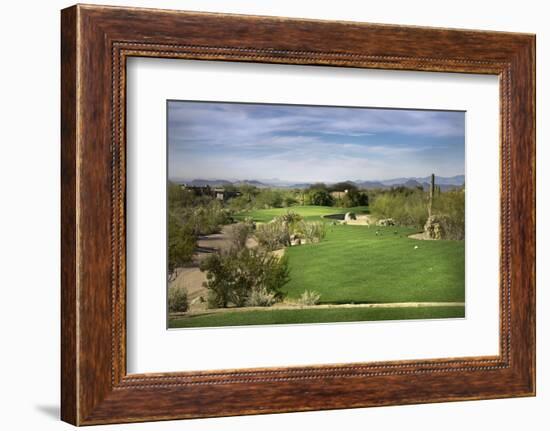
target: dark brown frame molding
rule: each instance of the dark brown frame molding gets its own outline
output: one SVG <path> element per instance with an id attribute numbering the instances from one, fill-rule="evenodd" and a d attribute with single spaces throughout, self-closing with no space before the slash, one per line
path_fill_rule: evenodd
<path id="1" fill-rule="evenodd" d="M 535 395 L 535 35 L 414 27 L 143 9 L 77 5 L 62 11 L 61 41 L 62 231 L 61 419 L 79 425 L 360 407 Z M 125 282 L 125 133 L 126 59 L 131 56 L 387 69 L 491 74 L 500 76 L 501 170 L 500 352 L 498 356 L 258 369 L 128 375 L 126 371 Z"/>

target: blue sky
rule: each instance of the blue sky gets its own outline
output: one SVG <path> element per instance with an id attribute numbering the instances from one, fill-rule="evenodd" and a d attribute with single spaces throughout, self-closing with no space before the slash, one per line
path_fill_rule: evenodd
<path id="1" fill-rule="evenodd" d="M 170 179 L 248 179 L 298 182 L 358 180 L 381 180 L 399 177 L 426 176 L 432 173 L 441 176 L 464 175 L 465 141 L 465 112 L 433 111 L 257 104 L 207 102 L 168 101 L 168 166 Z"/>

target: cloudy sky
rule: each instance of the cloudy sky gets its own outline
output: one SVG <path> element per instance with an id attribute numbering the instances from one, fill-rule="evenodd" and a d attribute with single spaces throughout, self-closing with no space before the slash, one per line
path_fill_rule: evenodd
<path id="1" fill-rule="evenodd" d="M 380 180 L 398 177 L 426 176 L 432 173 L 441 176 L 464 174 L 465 141 L 464 112 L 404 110 L 233 103 L 168 101 L 168 160 L 169 178 L 173 180 L 183 179 L 274 180 L 297 182 L 359 180 Z"/>

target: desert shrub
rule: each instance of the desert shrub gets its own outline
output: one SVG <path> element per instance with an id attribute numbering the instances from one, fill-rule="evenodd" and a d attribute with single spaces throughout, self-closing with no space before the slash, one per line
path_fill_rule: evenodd
<path id="1" fill-rule="evenodd" d="M 295 212 L 291 211 L 287 211 L 286 213 L 275 218 L 275 221 L 279 221 L 283 223 L 287 223 L 288 225 L 292 225 L 302 220 L 302 216 Z"/>
<path id="2" fill-rule="evenodd" d="M 321 241 L 326 235 L 326 227 L 325 223 L 321 222 L 310 222 L 302 221 L 296 225 L 295 232 L 305 239 L 308 243 L 316 243 Z"/>
<path id="3" fill-rule="evenodd" d="M 267 188 L 269 189 L 261 189 L 257 196 L 254 198 L 256 208 L 279 208 L 283 207 L 283 193 L 279 190 L 273 189 Z"/>
<path id="4" fill-rule="evenodd" d="M 268 307 L 273 305 L 277 300 L 275 293 L 267 291 L 264 287 L 259 289 L 255 289 L 251 292 L 247 298 L 246 303 L 247 306 L 255 306 Z"/>
<path id="5" fill-rule="evenodd" d="M 207 298 L 206 302 L 207 306 L 208 309 L 225 308 L 227 305 L 227 303 L 224 303 L 222 298 L 219 293 L 212 290 L 209 290 L 207 294 Z"/>
<path id="6" fill-rule="evenodd" d="M 191 207 L 184 208 L 179 211 L 180 217 L 192 230 L 195 235 L 207 235 L 219 232 L 222 225 L 228 224 L 233 221 L 229 210 L 223 207 L 223 205 L 217 200 L 211 200 L 205 203 Z"/>
<path id="7" fill-rule="evenodd" d="M 403 192 L 391 191 L 377 194 L 370 204 L 370 210 L 373 215 L 380 219 L 392 219 L 399 225 L 419 228 L 423 228 L 428 216 L 427 194 L 420 190 L 414 190 L 408 189 Z"/>
<path id="8" fill-rule="evenodd" d="M 305 290 L 300 297 L 298 301 L 299 304 L 302 305 L 308 306 L 315 305 L 319 304 L 321 295 L 317 292 L 315 291 Z"/>
<path id="9" fill-rule="evenodd" d="M 260 189 L 250 184 L 242 184 L 236 188 L 238 189 L 238 190 L 243 198 L 249 202 L 252 202 L 256 196 L 260 193 Z"/>
<path id="10" fill-rule="evenodd" d="M 443 237 L 444 239 L 463 240 L 465 235 L 465 195 L 464 190 L 452 190 L 435 195 L 437 196 L 434 199 L 433 214 L 438 215 L 444 232 Z"/>
<path id="11" fill-rule="evenodd" d="M 297 194 L 294 190 L 289 190 L 266 188 L 262 189 L 256 188 L 252 188 L 249 186 L 240 186 L 240 195 L 232 198 L 228 202 L 228 207 L 234 212 L 238 212 L 247 211 L 255 209 L 279 208 L 286 207 L 290 207 L 298 203 Z"/>
<path id="12" fill-rule="evenodd" d="M 182 287 L 174 287 L 169 287 L 168 294 L 168 304 L 169 312 L 186 312 L 188 309 L 188 302 L 187 291 Z"/>
<path id="13" fill-rule="evenodd" d="M 254 230 L 254 223 L 247 221 L 245 221 L 230 225 L 228 229 L 228 235 L 230 238 L 233 247 L 238 249 L 242 248 L 246 246 L 246 242 L 249 236 Z"/>
<path id="14" fill-rule="evenodd" d="M 247 196 L 243 195 L 239 195 L 230 199 L 227 204 L 229 209 L 234 213 L 251 210 L 254 208 L 253 202 L 249 200 Z"/>
<path id="15" fill-rule="evenodd" d="M 280 300 L 283 296 L 281 289 L 289 280 L 289 273 L 288 264 L 285 258 L 280 259 L 265 251 L 243 248 L 239 249 L 232 249 L 225 253 L 210 255 L 201 265 L 201 271 L 206 271 L 207 280 L 204 284 L 209 291 L 208 306 L 213 307 L 224 308 L 230 305 L 241 307 L 247 304 L 248 298 L 256 291 L 264 290 L 268 293 L 273 294 L 275 299 Z"/>
<path id="16" fill-rule="evenodd" d="M 428 193 L 418 189 L 403 188 L 399 187 L 388 191 L 379 191 L 370 204 L 371 213 L 380 219 L 392 219 L 398 225 L 415 227 L 423 229 L 428 219 Z M 433 200 L 432 215 L 437 218 L 437 222 L 441 231 L 441 238 L 459 240 L 464 239 L 465 223 L 465 198 L 464 189 L 436 193 Z"/>
<path id="17" fill-rule="evenodd" d="M 279 219 L 276 219 L 271 222 L 257 225 L 255 235 L 259 245 L 266 250 L 270 251 L 289 246 L 290 244 L 290 230 L 288 224 Z"/>

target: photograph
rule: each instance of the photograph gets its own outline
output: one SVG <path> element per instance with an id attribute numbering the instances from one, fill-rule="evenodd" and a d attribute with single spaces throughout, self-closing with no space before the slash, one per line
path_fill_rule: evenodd
<path id="1" fill-rule="evenodd" d="M 419 319 L 465 318 L 465 112 L 459 111 L 213 102 L 168 100 L 167 105 L 167 328 L 184 328 Z"/>

